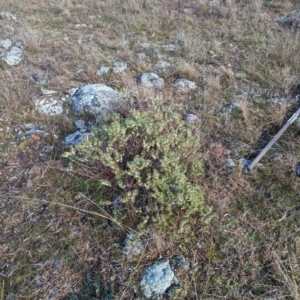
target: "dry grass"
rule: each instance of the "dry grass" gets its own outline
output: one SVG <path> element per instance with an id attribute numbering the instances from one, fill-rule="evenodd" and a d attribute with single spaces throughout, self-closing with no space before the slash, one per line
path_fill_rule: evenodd
<path id="1" fill-rule="evenodd" d="M 227 0 L 212 8 L 207 0 L 190 1 L 86 0 L 38 1 L 26 0 L 21 1 L 9 0 L 1 2 L 1 10 L 17 14 L 18 21 L 0 20 L 0 39 L 9 38 L 24 45 L 24 61 L 17 66 L 10 67 L 1 61 L 0 68 L 0 299 L 73 299 L 136 299 L 135 289 L 143 268 L 158 260 L 183 253 L 189 260 L 191 268 L 187 274 L 181 274 L 181 291 L 171 299 L 300 299 L 299 189 L 299 180 L 294 171 L 300 158 L 299 129 L 293 124 L 263 159 L 261 168 L 256 172 L 245 174 L 241 167 L 232 168 L 225 164 L 226 159 L 252 158 L 261 150 L 288 118 L 296 106 L 291 97 L 291 89 L 299 82 L 300 63 L 300 31 L 281 27 L 274 20 L 300 8 L 298 0 Z M 197 240 L 189 249 L 153 227 L 141 236 L 147 247 L 140 256 L 129 261 L 121 252 L 129 228 L 117 223 L 97 202 L 99 196 L 95 190 L 91 190 L 79 174 L 69 172 L 61 158 L 63 137 L 73 130 L 74 115 L 68 114 L 58 117 L 43 116 L 35 111 L 33 100 L 41 96 L 41 90 L 29 78 L 36 73 L 48 79 L 45 88 L 57 90 L 60 97 L 70 88 L 89 83 L 103 83 L 120 90 L 133 91 L 132 98 L 122 112 L 125 116 L 134 109 L 144 110 L 150 108 L 149 97 L 155 94 L 140 87 L 136 79 L 141 73 L 150 71 L 158 60 L 170 60 L 174 66 L 171 72 L 163 75 L 167 86 L 159 94 L 163 95 L 166 104 L 181 107 L 183 118 L 185 113 L 195 113 L 202 121 L 192 126 L 203 152 L 202 161 L 205 173 L 202 184 L 206 200 L 214 209 L 215 217 L 208 229 L 200 225 L 194 228 Z M 101 65 L 111 66 L 117 59 L 127 62 L 128 70 L 120 74 L 111 73 L 99 78 L 96 72 Z M 173 82 L 182 77 L 194 81 L 199 88 L 195 92 L 183 93 L 174 91 Z M 28 122 L 53 135 L 46 137 L 40 134 L 24 137 Z M 148 52 L 139 45 L 145 41 L 160 52 L 148 54 L 144 60 L 138 60 L 137 53 Z M 279 93 L 287 99 L 285 104 L 271 103 L 269 94 Z M 179 45 L 175 52 L 166 52 L 160 47 L 173 43 Z M 54 150 L 50 154 L 40 155 L 45 145 L 54 145 Z M 238 109 L 227 109 L 234 103 L 238 104 Z"/>

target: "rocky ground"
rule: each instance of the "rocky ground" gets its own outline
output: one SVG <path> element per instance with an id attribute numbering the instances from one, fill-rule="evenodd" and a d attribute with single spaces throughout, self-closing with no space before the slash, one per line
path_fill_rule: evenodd
<path id="1" fill-rule="evenodd" d="M 0 231 L 0 299 L 242 299 L 300 299 L 299 180 L 299 121 L 294 122 L 252 172 L 247 167 L 299 106 L 300 84 L 300 6 L 297 0 L 157 1 L 120 0 L 102 1 L 17 1 L 8 0 L 0 7 Z M 171 203 L 170 197 L 152 208 L 150 193 L 154 193 L 156 188 L 139 188 L 133 203 L 126 202 L 135 185 L 146 176 L 134 175 L 132 161 L 139 165 L 151 161 L 151 174 L 158 170 L 169 171 L 157 158 L 149 158 L 159 147 L 157 141 L 146 156 L 147 160 L 135 160 L 129 155 L 128 161 L 118 165 L 119 171 L 131 175 L 134 180 L 120 183 L 111 161 L 104 162 L 107 152 L 113 160 L 117 155 L 133 148 L 139 159 L 141 145 L 130 139 L 124 150 L 116 141 L 114 150 L 98 140 L 104 159 L 94 158 L 97 148 L 90 152 L 92 161 L 82 155 L 80 147 L 97 135 L 95 128 L 106 128 L 108 133 L 117 115 L 131 128 L 130 117 L 138 111 L 155 127 L 147 118 L 157 107 L 169 117 L 161 121 L 159 113 L 153 115 L 158 124 L 167 124 L 160 132 L 166 140 L 176 134 L 195 147 L 180 147 L 180 140 L 168 144 L 169 149 L 190 155 L 178 158 L 178 162 L 194 162 L 186 168 L 189 190 L 183 189 L 187 195 L 194 187 L 201 188 L 199 199 L 203 209 L 189 214 L 196 205 L 190 197 L 187 203 Z M 167 195 L 181 195 L 180 181 L 171 185 Z M 136 135 L 136 140 L 146 138 L 147 124 Z M 80 164 L 70 166 L 70 157 L 81 159 Z M 201 164 L 202 172 L 190 177 Z M 158 135 L 149 129 L 149 139 Z M 183 138 L 191 132 L 193 141 Z"/>

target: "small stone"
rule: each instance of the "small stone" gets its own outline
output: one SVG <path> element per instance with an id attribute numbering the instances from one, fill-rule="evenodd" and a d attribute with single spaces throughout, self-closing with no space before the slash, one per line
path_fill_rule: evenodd
<path id="1" fill-rule="evenodd" d="M 26 184 L 27 189 L 28 188 L 30 188 L 34 185 L 33 184 L 32 180 L 29 179 Z"/>
<path id="2" fill-rule="evenodd" d="M 107 74 L 108 72 L 109 74 L 110 68 L 111 67 L 101 66 L 97 71 L 97 75 L 99 76 L 103 76 Z"/>
<path id="3" fill-rule="evenodd" d="M 62 101 L 56 98 L 51 97 L 49 98 L 44 98 L 36 101 L 35 106 L 36 110 L 40 112 L 45 114 L 54 116 L 55 115 L 61 115 L 63 112 L 63 105 Z"/>
<path id="4" fill-rule="evenodd" d="M 5 40 L 0 40 L 0 47 L 1 47 L 7 50 L 12 46 L 12 41 L 9 39 L 3 39 Z"/>
<path id="5" fill-rule="evenodd" d="M 178 270 L 183 269 L 187 271 L 188 270 L 189 270 L 190 265 L 187 259 L 182 255 L 177 255 L 171 259 L 170 263 L 172 270 L 176 273 Z"/>
<path id="6" fill-rule="evenodd" d="M 43 88 L 41 88 L 41 91 L 43 95 L 52 95 L 57 94 L 57 91 L 45 89 Z"/>
<path id="7" fill-rule="evenodd" d="M 19 64 L 22 60 L 23 50 L 20 48 L 16 46 L 13 46 L 3 59 L 8 65 L 13 66 Z"/>
<path id="8" fill-rule="evenodd" d="M 122 61 L 116 61 L 113 65 L 113 73 L 120 73 L 126 70 L 127 68 L 127 63 Z"/>
<path id="9" fill-rule="evenodd" d="M 145 53 L 146 53 L 146 55 L 150 57 L 154 57 L 154 56 L 158 55 L 159 51 L 155 48 L 151 47 L 152 48 L 148 48 Z"/>
<path id="10" fill-rule="evenodd" d="M 75 147 L 83 143 L 85 140 L 90 134 L 86 133 L 83 133 L 79 131 L 76 131 L 76 132 L 67 136 L 64 140 L 64 144 L 67 146 L 73 146 Z"/>
<path id="11" fill-rule="evenodd" d="M 155 70 L 156 73 L 160 75 L 164 75 L 169 76 L 167 75 L 171 74 L 172 68 L 171 69 L 171 64 L 169 62 L 165 61 L 159 61 L 154 65 L 153 70 Z"/>
<path id="12" fill-rule="evenodd" d="M 229 167 L 235 167 L 236 165 L 233 159 L 231 158 L 227 158 L 225 162 L 226 166 Z"/>
<path id="13" fill-rule="evenodd" d="M 193 123 L 199 120 L 198 116 L 197 116 L 193 114 L 187 114 L 185 118 L 185 122 L 186 121 L 190 123 Z"/>
<path id="14" fill-rule="evenodd" d="M 172 269 L 171 268 L 169 260 L 167 260 L 156 263 L 145 270 L 140 284 L 143 294 L 146 299 L 160 299 L 167 290 L 173 285 L 179 284 Z"/>
<path id="15" fill-rule="evenodd" d="M 165 61 L 159 61 L 154 65 L 154 69 L 163 69 L 167 68 L 171 66 L 171 64 Z"/>
<path id="16" fill-rule="evenodd" d="M 283 26 L 287 27 L 300 28 L 300 13 L 293 14 L 291 17 L 283 17 L 276 20 L 276 22 Z"/>
<path id="17" fill-rule="evenodd" d="M 143 253 L 145 249 L 145 247 L 142 241 L 136 233 L 130 232 L 127 236 L 125 241 L 125 245 L 123 250 L 123 254 L 128 258 L 126 259 L 133 259 L 134 257 L 139 255 Z"/>
<path id="18" fill-rule="evenodd" d="M 213 0 L 209 1 L 208 5 L 212 8 L 214 8 L 218 6 L 219 4 L 219 0 Z"/>
<path id="19" fill-rule="evenodd" d="M 27 123 L 23 126 L 27 129 L 36 129 L 37 127 L 37 126 L 31 123 Z"/>
<path id="20" fill-rule="evenodd" d="M 76 24 L 74 27 L 76 29 L 85 28 L 88 26 L 85 24 Z"/>
<path id="21" fill-rule="evenodd" d="M 146 54 L 144 53 L 139 53 L 137 54 L 140 61 L 141 60 L 145 60 L 146 58 Z"/>
<path id="22" fill-rule="evenodd" d="M 23 46 L 21 42 L 17 42 L 16 41 L 15 46 L 20 48 L 23 49 Z"/>
<path id="23" fill-rule="evenodd" d="M 17 17 L 11 13 L 9 12 L 1 12 L 0 14 L 0 18 L 2 19 L 15 20 L 13 21 L 17 20 Z"/>
<path id="24" fill-rule="evenodd" d="M 53 151 L 54 147 L 53 145 L 46 145 L 42 148 L 41 152 L 44 153 L 49 153 Z"/>
<path id="25" fill-rule="evenodd" d="M 186 79 L 177 79 L 175 82 L 175 87 L 176 85 L 177 89 L 183 91 L 195 89 L 197 88 L 197 85 L 193 82 Z"/>
<path id="26" fill-rule="evenodd" d="M 28 129 L 30 130 L 26 131 L 26 136 L 30 136 L 31 138 L 31 136 L 36 134 L 39 135 L 43 135 L 43 137 L 47 137 L 50 136 L 50 133 L 47 132 L 36 128 L 31 128 L 33 129 Z"/>
<path id="27" fill-rule="evenodd" d="M 162 47 L 165 52 L 175 52 L 177 50 L 177 46 L 174 44 L 170 44 L 166 45 Z"/>
<path id="28" fill-rule="evenodd" d="M 85 72 L 85 70 L 83 69 L 78 69 L 76 72 L 77 75 L 83 75 Z"/>
<path id="29" fill-rule="evenodd" d="M 250 165 L 252 162 L 253 161 L 243 158 L 240 159 L 236 162 L 244 168 L 247 169 Z"/>
<path id="30" fill-rule="evenodd" d="M 43 86 L 47 84 L 47 80 L 46 79 L 43 75 L 37 74 L 32 74 L 31 76 L 30 74 L 29 80 L 36 84 L 40 86 Z"/>
<path id="31" fill-rule="evenodd" d="M 234 110 L 238 110 L 240 106 L 240 104 L 236 102 L 233 102 L 227 105 L 227 109 L 231 111 Z"/>
<path id="32" fill-rule="evenodd" d="M 89 34 L 87 35 L 86 35 L 84 40 L 86 41 L 84 42 L 88 42 L 86 43 L 93 41 L 94 37 L 94 35 L 93 34 Z"/>
<path id="33" fill-rule="evenodd" d="M 146 42 L 142 42 L 144 43 L 140 43 L 140 47 L 145 48 L 146 49 L 151 47 L 151 44 L 150 44 Z"/>
<path id="34" fill-rule="evenodd" d="M 91 126 L 86 124 L 87 123 L 83 120 L 76 120 L 74 123 L 75 126 L 77 130 L 78 130 L 83 133 L 84 132 L 89 132 L 91 130 Z"/>
<path id="35" fill-rule="evenodd" d="M 278 93 L 276 93 L 267 101 L 274 104 L 279 104 L 283 105 L 287 104 L 287 99 L 283 97 L 280 97 L 282 96 Z"/>
<path id="36" fill-rule="evenodd" d="M 140 78 L 140 82 L 144 87 L 158 89 L 162 88 L 164 85 L 164 79 L 158 76 L 157 74 L 153 73 L 143 73 Z"/>

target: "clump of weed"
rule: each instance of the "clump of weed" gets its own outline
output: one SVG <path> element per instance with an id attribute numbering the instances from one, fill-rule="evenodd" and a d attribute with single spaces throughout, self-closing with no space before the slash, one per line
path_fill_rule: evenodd
<path id="1" fill-rule="evenodd" d="M 127 225 L 134 226 L 144 224 L 153 224 L 158 227 L 164 232 L 173 232 L 175 238 L 180 237 L 183 233 L 191 238 L 193 223 L 201 221 L 207 224 L 211 218 L 211 207 L 205 203 L 201 185 L 203 169 L 200 161 L 201 155 L 199 140 L 195 136 L 191 125 L 182 120 L 181 114 L 177 112 L 174 106 L 164 106 L 161 99 L 155 98 L 150 109 L 143 111 L 135 110 L 126 118 L 117 113 L 112 122 L 94 129 L 90 138 L 76 150 L 72 148 L 65 156 L 71 158 L 71 165 L 78 168 L 83 167 L 88 169 L 89 177 L 97 186 L 97 195 L 101 194 L 102 204 L 110 206 L 116 217 Z"/>

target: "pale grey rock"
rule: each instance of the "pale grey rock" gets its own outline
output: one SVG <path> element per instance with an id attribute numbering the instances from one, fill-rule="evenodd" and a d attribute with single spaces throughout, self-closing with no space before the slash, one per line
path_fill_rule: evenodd
<path id="1" fill-rule="evenodd" d="M 282 96 L 278 93 L 274 93 L 268 100 L 268 102 L 275 104 L 279 104 L 283 105 L 287 104 L 287 99 L 283 97 L 280 97 Z"/>
<path id="2" fill-rule="evenodd" d="M 220 116 L 227 118 L 229 118 L 232 112 L 238 110 L 240 106 L 240 104 L 236 102 L 233 102 L 228 104 L 223 107 L 222 108 L 219 113 Z"/>
<path id="3" fill-rule="evenodd" d="M 2 58 L 8 65 L 13 66 L 19 64 L 22 60 L 23 53 L 23 49 L 16 46 L 12 46 L 14 47 L 11 47 L 8 53 Z"/>
<path id="4" fill-rule="evenodd" d="M 231 158 L 227 158 L 225 162 L 226 166 L 229 167 L 235 167 L 236 165 L 233 159 Z"/>
<path id="5" fill-rule="evenodd" d="M 156 69 L 165 69 L 170 67 L 171 65 L 171 64 L 165 61 L 158 61 L 154 66 L 153 68 Z"/>
<path id="6" fill-rule="evenodd" d="M 157 74 L 153 73 L 145 73 L 140 76 L 140 82 L 144 87 L 158 89 L 162 88 L 164 85 L 164 79 L 158 76 Z"/>
<path id="7" fill-rule="evenodd" d="M 176 273 L 178 271 L 182 269 L 186 271 L 189 270 L 190 266 L 190 265 L 187 259 L 182 255 L 177 255 L 173 257 L 170 262 L 171 269 Z"/>
<path id="8" fill-rule="evenodd" d="M 276 22 L 283 26 L 292 28 L 296 28 L 299 29 L 300 27 L 300 13 L 296 13 L 289 17 L 283 17 L 276 20 Z"/>
<path id="9" fill-rule="evenodd" d="M 237 102 L 233 102 L 229 104 L 228 104 L 226 108 L 230 111 L 234 110 L 238 110 L 240 106 L 241 105 Z"/>
<path id="10" fill-rule="evenodd" d="M 50 136 L 50 133 L 47 132 L 43 130 L 38 129 L 38 128 L 33 125 L 35 127 L 28 129 L 30 130 L 27 130 L 25 134 L 30 137 L 34 134 L 41 135 L 43 135 L 43 137 L 47 137 Z"/>
<path id="11" fill-rule="evenodd" d="M 120 195 L 114 194 L 112 198 L 112 204 L 113 208 L 115 211 L 119 211 L 122 207 L 122 199 Z"/>
<path id="12" fill-rule="evenodd" d="M 85 72 L 85 70 L 81 68 L 80 70 L 79 68 L 76 72 L 77 75 L 83 75 Z"/>
<path id="13" fill-rule="evenodd" d="M 153 69 L 159 74 L 164 74 L 166 75 L 170 73 L 171 71 L 171 64 L 166 61 L 161 60 L 159 61 L 154 65 Z"/>
<path id="14" fill-rule="evenodd" d="M 185 122 L 186 121 L 190 123 L 193 123 L 199 121 L 199 119 L 197 115 L 191 114 L 187 114 L 185 118 Z"/>
<path id="15" fill-rule="evenodd" d="M 120 73 L 126 70 L 127 68 L 127 63 L 122 61 L 116 61 L 115 63 L 114 61 L 113 68 L 113 73 Z"/>
<path id="16" fill-rule="evenodd" d="M 138 54 L 138 59 L 141 60 L 145 60 L 146 58 L 146 54 L 144 53 L 138 53 L 137 56 Z"/>
<path id="17" fill-rule="evenodd" d="M 156 56 L 160 53 L 159 52 L 156 48 L 150 47 L 152 48 L 147 48 L 145 52 L 147 56 L 152 57 Z"/>
<path id="18" fill-rule="evenodd" d="M 44 153 L 49 153 L 53 151 L 54 147 L 53 145 L 46 145 L 42 148 L 41 152 Z"/>
<path id="19" fill-rule="evenodd" d="M 110 68 L 110 67 L 105 66 L 101 66 L 97 71 L 97 75 L 99 76 L 103 76 L 107 74 L 108 72 L 109 74 Z"/>
<path id="20" fill-rule="evenodd" d="M 76 29 L 87 28 L 87 25 L 83 23 L 84 24 L 77 24 L 73 27 Z"/>
<path id="21" fill-rule="evenodd" d="M 54 116 L 57 115 L 61 115 L 63 112 L 63 103 L 60 99 L 52 97 L 48 97 L 50 98 L 46 98 L 40 99 L 35 102 L 35 109 L 41 113 Z"/>
<path id="22" fill-rule="evenodd" d="M 92 34 L 87 34 L 84 39 L 84 42 L 88 43 L 92 41 L 93 41 L 94 37 L 94 35 Z"/>
<path id="23" fill-rule="evenodd" d="M 17 20 L 17 17 L 13 14 L 9 12 L 1 12 L 0 15 L 0 19 L 15 20 L 13 21 Z"/>
<path id="24" fill-rule="evenodd" d="M 237 163 L 243 167 L 243 168 L 247 169 L 249 167 L 252 162 L 253 161 L 244 158 L 240 158 L 242 159 L 237 160 Z"/>
<path id="25" fill-rule="evenodd" d="M 177 46 L 174 44 L 167 44 L 169 45 L 162 46 L 163 50 L 166 52 L 175 52 L 177 50 Z"/>
<path id="26" fill-rule="evenodd" d="M 67 93 L 70 98 L 73 97 L 76 92 L 79 88 L 72 88 L 68 90 Z"/>
<path id="27" fill-rule="evenodd" d="M 9 50 L 9 49 L 12 45 L 13 44 L 11 40 L 9 39 L 3 39 L 1 40 L 0 41 L 0 47 L 4 48 L 5 50 Z"/>
<path id="28" fill-rule="evenodd" d="M 86 114 L 95 116 L 98 115 L 105 115 L 113 111 L 111 104 L 113 101 L 117 101 L 121 99 L 121 95 L 111 88 L 105 85 L 99 84 L 90 84 L 78 88 L 70 99 L 70 103 L 72 108 L 72 110 L 75 115 L 79 115 Z"/>
<path id="29" fill-rule="evenodd" d="M 47 84 L 47 80 L 46 77 L 40 74 L 33 74 L 29 76 L 29 80 L 39 86 L 43 86 Z"/>
<path id="30" fill-rule="evenodd" d="M 126 257 L 128 259 L 132 259 L 136 256 L 140 255 L 144 252 L 145 248 L 145 247 L 142 241 L 136 233 L 130 232 L 127 236 L 125 240 L 125 245 L 123 249 L 123 253 Z"/>
<path id="31" fill-rule="evenodd" d="M 84 120 L 76 120 L 74 123 L 75 126 L 77 130 L 78 130 L 83 133 L 86 132 L 90 132 L 91 128 L 91 126 L 88 122 L 87 124 Z"/>
<path id="32" fill-rule="evenodd" d="M 169 260 L 167 260 L 156 263 L 145 270 L 140 283 L 141 289 L 143 294 L 146 299 L 155 300 L 161 299 L 164 293 L 173 285 L 177 285 L 178 281 L 172 269 L 171 268 Z"/>
<path id="33" fill-rule="evenodd" d="M 66 147 L 71 146 L 76 147 L 83 143 L 90 135 L 89 133 L 83 133 L 79 131 L 77 131 L 74 133 L 69 135 L 64 139 L 64 143 Z"/>
<path id="34" fill-rule="evenodd" d="M 24 126 L 25 128 L 29 130 L 32 129 L 37 129 L 36 125 L 35 125 L 31 123 L 26 123 Z"/>
<path id="35" fill-rule="evenodd" d="M 140 43 L 140 47 L 144 48 L 145 49 L 152 47 L 151 46 L 151 44 L 146 42 L 142 42 L 144 43 Z"/>
<path id="36" fill-rule="evenodd" d="M 209 1 L 208 5 L 212 8 L 214 8 L 218 6 L 219 4 L 219 0 L 213 0 Z"/>
<path id="37" fill-rule="evenodd" d="M 41 93 L 46 96 L 57 94 L 57 91 L 45 89 L 46 88 L 41 88 Z"/>
<path id="38" fill-rule="evenodd" d="M 193 82 L 186 79 L 177 79 L 175 82 L 175 87 L 176 85 L 177 89 L 183 91 L 196 89 L 197 87 L 197 85 Z"/>
<path id="39" fill-rule="evenodd" d="M 29 179 L 26 184 L 26 187 L 29 188 L 33 187 L 33 183 L 31 179 Z"/>

